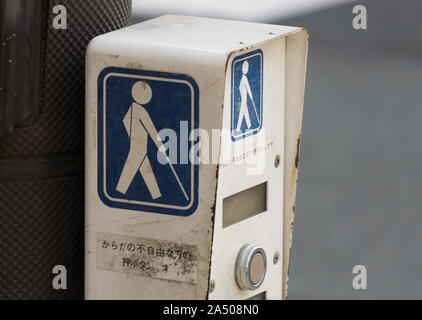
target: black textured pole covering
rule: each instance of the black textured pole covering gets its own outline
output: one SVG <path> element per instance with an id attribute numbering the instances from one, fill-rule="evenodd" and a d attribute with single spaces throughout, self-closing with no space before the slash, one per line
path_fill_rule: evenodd
<path id="1" fill-rule="evenodd" d="M 1 57 L 0 64 L 0 245 L 0 299 L 82 299 L 84 294 L 84 181 L 83 174 L 84 140 L 84 65 L 86 46 L 93 37 L 129 25 L 131 18 L 131 0 L 2 0 L 0 10 Z M 52 270 L 55 265 L 64 265 L 67 269 L 67 290 L 54 290 L 52 286 L 53 275 Z M 53 29 L 53 8 L 57 5 L 64 5 L 67 10 L 68 30 Z"/>

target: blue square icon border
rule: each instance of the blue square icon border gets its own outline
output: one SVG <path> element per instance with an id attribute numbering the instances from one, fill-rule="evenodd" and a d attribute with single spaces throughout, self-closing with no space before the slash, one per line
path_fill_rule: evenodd
<path id="1" fill-rule="evenodd" d="M 263 53 L 261 49 L 258 49 L 235 57 L 232 62 L 231 73 L 231 119 L 230 124 L 231 138 L 234 142 L 245 138 L 258 133 L 262 129 L 263 125 L 263 59 Z M 239 134 L 235 134 L 235 124 L 236 100 L 236 95 L 235 93 L 237 89 L 235 86 L 235 82 L 238 81 L 235 76 L 235 67 L 240 63 L 254 57 L 259 57 L 259 72 L 258 79 L 256 79 L 259 86 L 259 99 L 256 100 L 259 101 L 259 113 L 261 114 L 256 113 L 256 117 L 259 123 L 258 126 L 253 127 L 249 130 L 245 130 L 245 131 Z M 253 100 L 253 108 L 257 111 L 256 106 Z"/>
<path id="2" fill-rule="evenodd" d="M 179 216 L 190 216 L 195 212 L 198 206 L 199 170 L 199 165 L 190 161 L 185 166 L 189 165 L 189 189 L 187 189 L 190 196 L 189 202 L 186 206 L 129 199 L 122 197 L 118 198 L 109 195 L 107 191 L 107 155 L 106 151 L 107 119 L 106 115 L 107 105 L 107 81 L 113 76 L 130 78 L 148 81 L 152 80 L 178 84 L 185 84 L 190 90 L 190 95 L 189 99 L 191 103 L 189 121 L 191 130 L 199 129 L 199 90 L 195 81 L 188 75 L 172 73 L 132 69 L 117 67 L 107 67 L 99 74 L 98 81 L 98 91 L 97 102 L 98 110 L 97 114 L 98 146 L 98 174 L 97 183 L 98 194 L 102 202 L 109 207 L 146 212 Z M 196 148 L 195 141 L 189 141 L 190 148 Z"/>

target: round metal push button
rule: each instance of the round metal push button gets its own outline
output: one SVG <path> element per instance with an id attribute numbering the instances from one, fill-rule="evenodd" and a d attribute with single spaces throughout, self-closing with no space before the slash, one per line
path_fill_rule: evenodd
<path id="1" fill-rule="evenodd" d="M 236 262 L 236 268 L 235 273 L 236 281 L 239 287 L 244 290 L 254 290 L 259 288 L 263 282 L 265 277 L 267 264 L 266 255 L 264 250 L 260 247 L 249 245 L 243 246 L 238 255 Z"/>

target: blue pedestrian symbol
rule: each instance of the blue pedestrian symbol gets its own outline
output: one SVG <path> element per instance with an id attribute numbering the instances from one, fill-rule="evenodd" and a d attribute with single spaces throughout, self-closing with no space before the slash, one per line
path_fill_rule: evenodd
<path id="1" fill-rule="evenodd" d="M 180 135 L 182 125 L 187 126 L 190 132 L 199 128 L 198 88 L 193 79 L 185 75 L 110 67 L 101 72 L 98 82 L 98 190 L 101 200 L 110 207 L 184 216 L 193 215 L 198 203 L 198 165 L 191 161 L 180 161 L 182 155 L 178 155 L 177 161 L 170 161 L 163 137 L 159 133 L 161 129 L 172 130 L 177 134 L 177 146 L 188 142 L 191 151 L 195 146 L 195 141 L 181 141 L 187 135 Z M 165 161 L 159 161 L 159 154 Z"/>
<path id="2" fill-rule="evenodd" d="M 261 130 L 263 123 L 262 93 L 263 79 L 263 54 L 261 50 L 256 50 L 237 57 L 233 60 L 232 67 L 232 84 L 231 88 L 232 92 L 231 97 L 231 132 L 232 140 L 235 141 L 257 133 Z"/>

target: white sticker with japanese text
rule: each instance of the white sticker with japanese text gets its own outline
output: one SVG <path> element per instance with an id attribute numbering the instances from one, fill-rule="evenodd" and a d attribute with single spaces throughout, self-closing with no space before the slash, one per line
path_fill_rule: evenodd
<path id="1" fill-rule="evenodd" d="M 185 282 L 196 284 L 197 280 L 198 264 L 198 252 L 196 246 L 166 241 L 123 236 L 106 233 L 97 233 L 97 269 L 104 270 L 114 271 L 139 275 L 152 278 Z"/>

